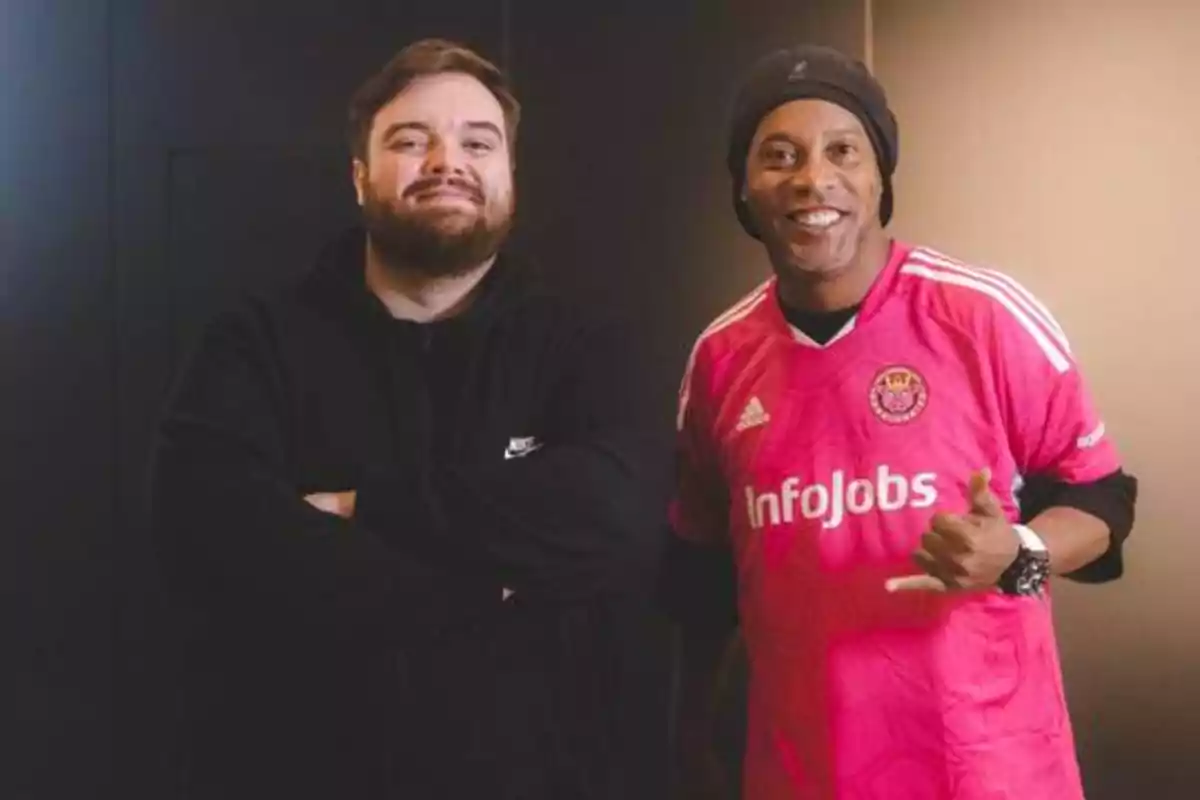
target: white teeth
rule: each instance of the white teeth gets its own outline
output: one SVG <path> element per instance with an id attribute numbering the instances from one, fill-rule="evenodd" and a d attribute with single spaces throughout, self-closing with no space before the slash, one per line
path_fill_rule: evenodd
<path id="1" fill-rule="evenodd" d="M 830 210 L 820 210 L 822 211 L 805 212 L 794 215 L 795 221 L 803 225 L 811 227 L 827 227 L 837 222 L 841 216 L 838 212 Z"/>

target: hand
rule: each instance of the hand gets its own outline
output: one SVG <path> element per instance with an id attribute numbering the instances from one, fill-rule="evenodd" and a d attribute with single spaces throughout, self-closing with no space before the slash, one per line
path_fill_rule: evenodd
<path id="1" fill-rule="evenodd" d="M 913 559 L 925 574 L 890 579 L 886 585 L 887 591 L 950 591 L 987 589 L 995 586 L 1004 572 L 1017 558 L 1020 540 L 1005 516 L 1001 504 L 989 487 L 990 472 L 986 469 L 972 476 L 969 487 L 971 510 L 965 515 L 938 513 L 932 518 L 930 531 L 923 535 L 920 548 L 913 554 Z"/>
<path id="2" fill-rule="evenodd" d="M 319 510 L 347 519 L 353 518 L 356 501 L 356 491 L 343 491 L 343 492 L 315 493 L 307 495 L 304 499 Z"/>

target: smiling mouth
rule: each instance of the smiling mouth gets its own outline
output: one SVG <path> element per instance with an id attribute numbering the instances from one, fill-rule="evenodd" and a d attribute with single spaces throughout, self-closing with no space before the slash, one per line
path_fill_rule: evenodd
<path id="1" fill-rule="evenodd" d="M 820 209 L 795 211 L 786 215 L 787 220 L 808 231 L 819 232 L 827 230 L 839 222 L 847 215 L 835 209 L 824 208 Z"/>
<path id="2" fill-rule="evenodd" d="M 448 199 L 457 200 L 463 200 L 478 204 L 479 200 L 476 195 L 470 192 L 451 188 L 439 188 L 418 193 L 415 198 L 421 202 L 433 200 L 444 200 Z"/>

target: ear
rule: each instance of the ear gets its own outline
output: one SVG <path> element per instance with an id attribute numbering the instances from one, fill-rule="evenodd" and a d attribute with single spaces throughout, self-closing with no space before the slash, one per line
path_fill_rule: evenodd
<path id="1" fill-rule="evenodd" d="M 364 203 L 365 193 L 365 189 L 368 179 L 368 168 L 364 161 L 355 157 L 352 162 L 352 181 L 354 185 L 356 194 L 356 202 L 361 207 Z"/>
<path id="2" fill-rule="evenodd" d="M 515 141 L 506 134 L 503 141 L 503 145 L 509 162 L 510 172 L 515 174 L 517 163 L 517 157 Z"/>

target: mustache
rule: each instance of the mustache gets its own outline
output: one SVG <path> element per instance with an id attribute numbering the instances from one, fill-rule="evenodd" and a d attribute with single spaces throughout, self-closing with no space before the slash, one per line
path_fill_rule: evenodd
<path id="1" fill-rule="evenodd" d="M 417 180 L 406 189 L 403 196 L 407 198 L 440 190 L 446 188 L 450 188 L 468 195 L 472 199 L 481 204 L 485 199 L 482 191 L 478 185 L 462 178 L 453 177 L 449 178 L 429 178 Z"/>

